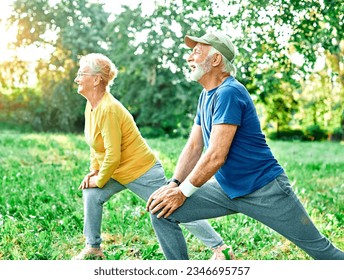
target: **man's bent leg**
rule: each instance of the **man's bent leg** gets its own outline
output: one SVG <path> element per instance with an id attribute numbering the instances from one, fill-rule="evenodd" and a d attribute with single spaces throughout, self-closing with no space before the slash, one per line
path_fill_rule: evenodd
<path id="1" fill-rule="evenodd" d="M 153 226 L 161 246 L 166 258 L 172 260 L 177 260 L 188 259 L 187 251 L 184 237 L 180 228 L 179 227 L 179 223 L 186 223 L 192 221 L 218 217 L 236 213 L 236 210 L 232 208 L 232 204 L 231 201 L 223 191 L 219 185 L 214 179 L 205 184 L 195 193 L 190 197 L 186 199 L 185 203 L 167 218 L 157 218 L 157 213 L 151 216 Z"/>

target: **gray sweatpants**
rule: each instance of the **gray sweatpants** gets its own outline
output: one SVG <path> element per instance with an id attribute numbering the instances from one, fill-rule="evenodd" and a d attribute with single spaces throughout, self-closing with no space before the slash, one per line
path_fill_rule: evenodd
<path id="1" fill-rule="evenodd" d="M 196 220 L 212 218 L 238 213 L 243 213 L 263 223 L 276 231 L 288 239 L 306 252 L 314 259 L 333 260 L 335 259 L 344 260 L 344 253 L 333 245 L 327 238 L 320 233 L 314 225 L 309 216 L 291 188 L 288 177 L 283 173 L 274 180 L 262 188 L 248 195 L 239 198 L 231 199 L 226 195 L 216 180 L 210 180 L 205 184 L 195 193 L 190 197 L 186 199 L 185 203 L 166 219 L 162 218 L 158 219 L 156 215 L 151 215 L 152 222 L 162 248 L 167 259 L 178 259 L 176 260 L 188 259 L 188 255 L 184 238 L 178 224 Z"/>
<path id="2" fill-rule="evenodd" d="M 102 241 L 101 236 L 101 228 L 103 208 L 103 204 L 111 198 L 115 194 L 123 190 L 128 189 L 139 196 L 146 201 L 155 190 L 167 183 L 167 181 L 163 169 L 159 161 L 153 167 L 140 177 L 134 181 L 126 185 L 123 185 L 112 179 L 102 188 L 92 188 L 83 190 L 84 214 L 84 234 L 86 238 L 86 243 L 95 248 L 99 248 Z M 183 224 L 184 227 L 204 243 L 207 247 L 214 248 L 224 244 L 222 239 L 205 219 L 199 221 L 193 221 Z M 119 207 L 113 211 L 121 211 L 121 207 Z"/>

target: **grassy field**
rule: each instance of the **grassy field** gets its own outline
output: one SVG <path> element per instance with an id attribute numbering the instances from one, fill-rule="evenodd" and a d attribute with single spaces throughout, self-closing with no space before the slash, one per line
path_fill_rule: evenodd
<path id="1" fill-rule="evenodd" d="M 82 178 L 88 170 L 88 148 L 81 135 L 23 133 L 13 129 L 0 129 L 0 259 L 5 260 L 43 259 L 48 260 L 68 260 L 84 246 L 84 239 L 82 234 L 83 216 L 82 194 L 77 188 Z M 311 143 L 289 142 L 270 142 L 273 152 L 285 169 L 294 185 L 294 189 L 319 229 L 340 248 L 344 250 L 344 144 L 325 142 Z M 112 198 L 104 207 L 103 231 L 104 247 L 108 259 L 164 259 L 151 226 L 149 216 L 144 209 L 145 203 L 130 192 L 125 191 Z M 250 260 L 264 260 L 309 259 L 309 257 L 287 240 L 265 226 L 242 214 L 210 220 L 211 224 L 227 243 L 232 245 L 238 258 Z M 171 176 L 178 156 L 185 142 L 185 139 L 148 139 L 148 143 L 156 152 L 164 165 L 167 176 Z M 185 233 L 188 242 L 190 258 L 196 260 L 208 259 L 212 252 L 187 232 Z"/>

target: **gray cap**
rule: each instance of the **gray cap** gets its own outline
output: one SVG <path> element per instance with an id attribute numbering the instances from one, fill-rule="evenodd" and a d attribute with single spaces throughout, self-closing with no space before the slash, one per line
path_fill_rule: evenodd
<path id="1" fill-rule="evenodd" d="M 186 45 L 191 48 L 195 47 L 197 43 L 207 44 L 212 46 L 218 51 L 232 63 L 236 55 L 235 48 L 227 34 L 220 32 L 210 32 L 212 33 L 207 33 L 200 37 L 189 36 L 185 36 L 184 40 Z"/>

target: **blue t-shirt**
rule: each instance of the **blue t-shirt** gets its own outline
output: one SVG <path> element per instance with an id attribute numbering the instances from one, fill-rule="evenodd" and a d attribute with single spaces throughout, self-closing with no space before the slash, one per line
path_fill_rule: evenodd
<path id="1" fill-rule="evenodd" d="M 226 160 L 223 166 L 216 172 L 215 177 L 218 182 L 229 197 L 234 198 L 249 194 L 269 183 L 284 171 L 275 158 L 266 142 L 266 140 L 261 128 L 258 116 L 252 100 L 246 88 L 239 82 L 234 77 L 230 76 L 218 87 L 207 92 L 204 88 L 200 95 L 195 123 L 201 126 L 205 148 L 208 148 L 212 126 L 218 124 L 233 124 L 238 126 Z"/>

